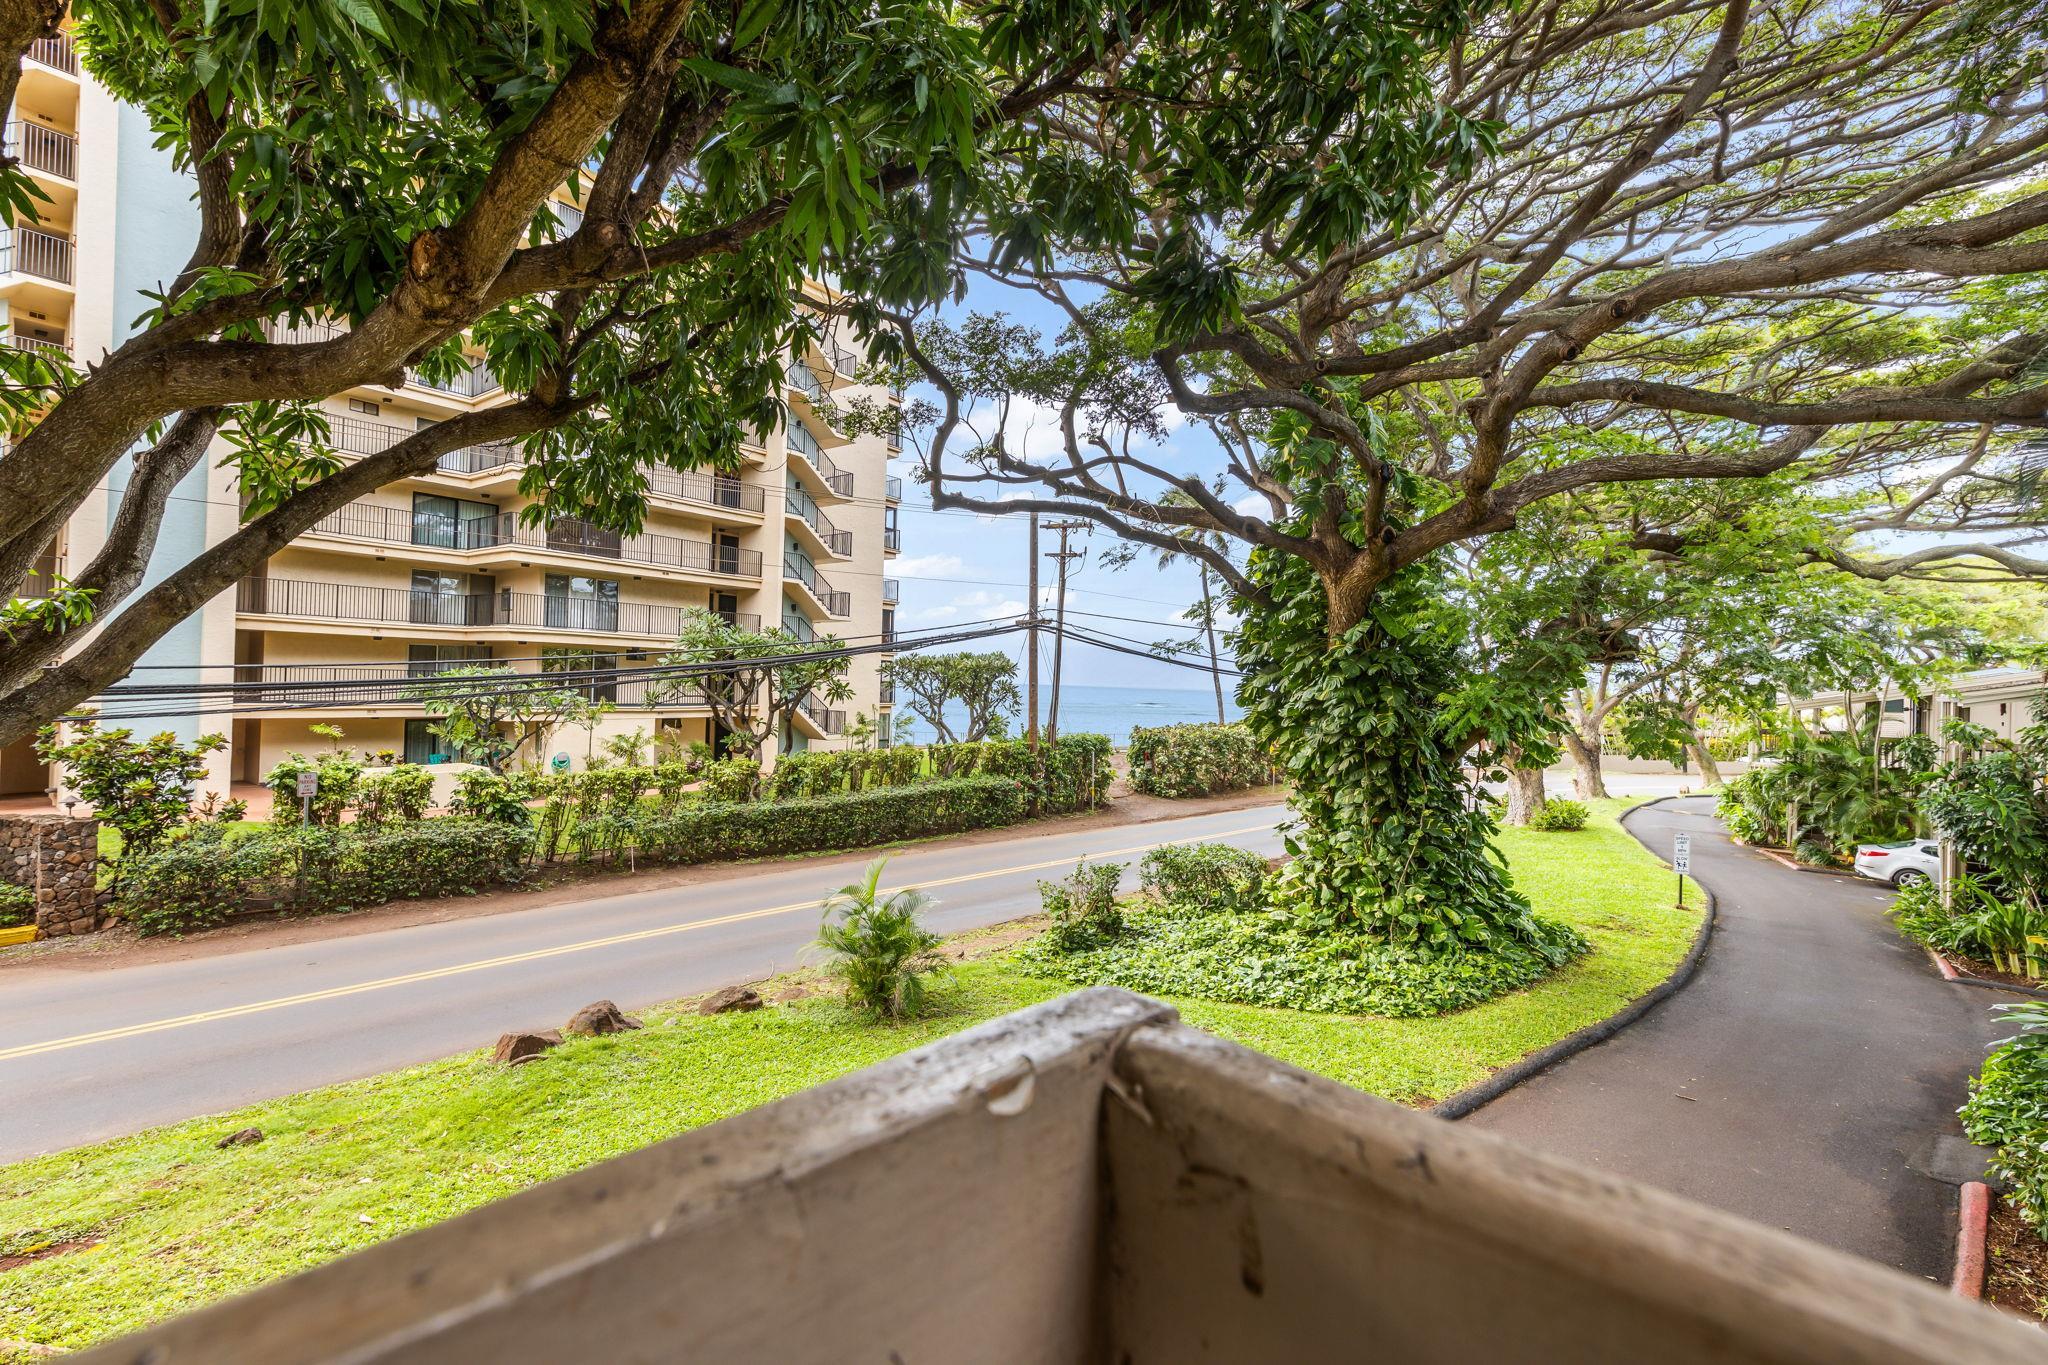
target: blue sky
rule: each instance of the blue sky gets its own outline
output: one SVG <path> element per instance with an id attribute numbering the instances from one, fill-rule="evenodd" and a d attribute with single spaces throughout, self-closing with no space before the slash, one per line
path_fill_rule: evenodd
<path id="1" fill-rule="evenodd" d="M 907 479 L 901 515 L 903 554 L 884 570 L 903 581 L 898 626 L 912 632 L 1022 614 L 1027 600 L 1028 528 L 1025 516 L 991 516 L 931 508 L 927 491 L 912 478 L 911 460 L 891 465 Z M 1087 555 L 1070 565 L 1067 602 L 1071 625 L 1145 644 L 1169 638 L 1199 638 L 1181 615 L 1201 595 L 1197 569 L 1184 563 L 1161 569 L 1148 551 L 1121 571 L 1103 563 L 1101 555 L 1118 541 L 1105 527 L 1071 541 Z M 1090 685 L 1207 690 L 1211 684 L 1206 672 L 1104 650 L 1069 640 L 1064 665 L 1068 681 Z M 1002 312 L 1052 338 L 1060 329 L 1064 316 L 1048 301 L 977 278 L 964 302 L 946 312 L 955 321 L 972 312 Z M 1182 423 L 1148 455 L 1172 468 L 1207 474 L 1221 467 L 1221 454 L 1209 432 Z M 1044 412 L 1013 420 L 1009 436 L 1029 453 L 1059 449 L 1056 413 Z M 1057 547 L 1057 536 L 1041 533 L 1041 604 L 1049 613 L 1054 605 L 1054 561 L 1044 556 Z M 1022 661 L 1024 644 L 1020 635 L 990 642 Z M 1042 664 L 1049 679 L 1051 643 L 1042 640 Z"/>

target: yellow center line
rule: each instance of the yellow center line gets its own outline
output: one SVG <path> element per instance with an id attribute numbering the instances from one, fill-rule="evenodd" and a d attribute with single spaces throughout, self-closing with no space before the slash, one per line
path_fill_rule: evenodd
<path id="1" fill-rule="evenodd" d="M 820 901 L 812 900 L 608 936 L 239 1005 L 1 1049 L 0 1062 L 101 1042 L 110 1041 L 445 978 L 490 969 L 802 911 L 819 911 Z M 1179 844 L 1232 838 L 1274 829 L 1271 823 L 1241 829 L 1198 835 L 1113 850 L 1067 856 L 1039 862 L 914 883 L 918 889 L 945 886 L 1053 868 L 1083 860 L 1095 860 L 1132 855 Z M 887 894 L 911 888 L 901 885 L 884 889 Z"/>

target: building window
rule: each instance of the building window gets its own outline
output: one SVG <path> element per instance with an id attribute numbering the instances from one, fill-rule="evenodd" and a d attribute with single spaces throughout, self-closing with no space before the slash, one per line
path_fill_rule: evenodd
<path id="1" fill-rule="evenodd" d="M 404 761 L 413 764 L 428 764 L 455 761 L 455 756 L 444 748 L 441 740 L 433 734 L 431 728 L 435 722 L 424 719 L 407 719 L 404 725 Z"/>
<path id="2" fill-rule="evenodd" d="M 414 544 L 439 548 L 470 549 L 495 544 L 498 512 L 492 504 L 416 492 L 413 497 L 411 539 Z"/>
<path id="3" fill-rule="evenodd" d="M 356 398 L 350 398 L 348 402 L 349 411 L 360 415 L 377 416 L 381 415 L 381 406 L 375 401 Z"/>
<path id="4" fill-rule="evenodd" d="M 416 643 L 408 645 L 407 672 L 410 677 L 430 676 L 450 668 L 472 666 L 489 663 L 493 657 L 493 646 L 453 643 Z"/>
<path id="5" fill-rule="evenodd" d="M 576 575 L 548 574 L 545 579 L 545 624 L 550 628 L 610 631 L 618 630 L 618 585 L 616 581 Z"/>
<path id="6" fill-rule="evenodd" d="M 583 649 L 556 647 L 546 647 L 542 649 L 541 668 L 544 673 L 580 673 L 601 670 L 615 670 L 618 666 L 617 656 Z M 578 680 L 573 686 L 591 703 L 615 703 L 618 699 L 618 683 L 616 678 Z"/>

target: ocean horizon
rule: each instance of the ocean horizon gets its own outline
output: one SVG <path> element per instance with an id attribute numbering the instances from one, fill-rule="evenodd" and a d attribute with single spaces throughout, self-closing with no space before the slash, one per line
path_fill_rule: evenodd
<path id="1" fill-rule="evenodd" d="M 1127 747 L 1132 728 L 1191 722 L 1216 722 L 1216 698 L 1210 688 L 1126 687 L 1068 683 L 1062 688 L 1059 709 L 1060 732 L 1106 734 L 1116 748 Z M 905 706 L 899 695 L 896 713 L 911 719 L 910 741 L 921 744 L 933 742 L 935 731 Z M 1229 720 L 1241 719 L 1242 711 L 1232 696 L 1230 680 L 1226 679 L 1225 714 Z M 1040 709 L 1041 725 L 1050 717 L 1050 688 L 1041 687 Z M 1023 733 L 1021 708 L 1010 724 L 1011 735 Z M 964 721 L 964 714 L 950 707 L 947 717 L 957 725 Z"/>

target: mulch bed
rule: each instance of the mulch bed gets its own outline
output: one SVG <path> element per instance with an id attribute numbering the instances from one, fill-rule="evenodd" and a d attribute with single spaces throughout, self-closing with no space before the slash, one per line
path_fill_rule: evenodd
<path id="1" fill-rule="evenodd" d="M 2035 1230 L 2023 1222 L 2017 1210 L 2001 1199 L 1993 1200 L 1986 1236 L 1987 1261 L 1983 1296 L 1985 1301 L 2038 1321 L 2048 1319 L 2048 1245 Z"/>
<path id="2" fill-rule="evenodd" d="M 2032 978 L 1998 969 L 1983 961 L 1951 953 L 1945 955 L 1954 967 L 1968 975 L 2022 989 L 2037 990 L 2048 986 L 2048 980 Z"/>

